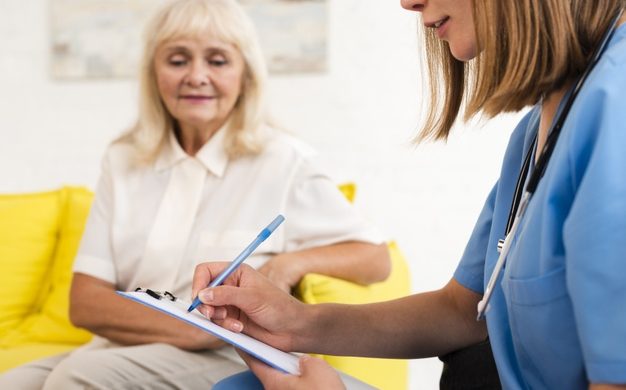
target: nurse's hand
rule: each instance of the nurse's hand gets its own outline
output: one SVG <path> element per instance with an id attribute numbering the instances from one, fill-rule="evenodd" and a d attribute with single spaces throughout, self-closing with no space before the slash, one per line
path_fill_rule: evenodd
<path id="1" fill-rule="evenodd" d="M 264 389 L 284 389 L 288 390 L 292 389 L 296 390 L 317 389 L 333 390 L 345 389 L 344 385 L 336 371 L 330 366 L 324 360 L 306 355 L 301 357 L 299 361 L 301 376 L 292 375 L 283 373 L 271 367 L 243 352 L 238 350 L 239 354 L 257 377 L 262 382 Z"/>
<path id="2" fill-rule="evenodd" d="M 204 263 L 197 266 L 194 275 L 192 288 L 193 296 L 197 296 L 204 303 L 198 307 L 201 313 L 223 327 L 232 331 L 246 333 L 252 337 L 285 351 L 291 351 L 298 350 L 299 340 L 306 339 L 308 332 L 308 324 L 314 322 L 309 319 L 312 306 L 307 305 L 281 290 L 257 271 L 245 264 L 241 266 L 226 279 L 223 285 L 211 288 L 204 288 L 231 263 L 221 263 Z"/>

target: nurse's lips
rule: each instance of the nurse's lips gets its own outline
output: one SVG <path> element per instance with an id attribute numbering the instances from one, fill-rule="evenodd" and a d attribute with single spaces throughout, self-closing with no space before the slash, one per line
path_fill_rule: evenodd
<path id="1" fill-rule="evenodd" d="M 447 25 L 447 23 L 449 19 L 447 16 L 443 18 L 435 21 L 429 22 L 425 22 L 424 25 L 428 28 L 432 28 L 436 30 L 437 34 L 440 39 L 443 38 Z"/>
<path id="2" fill-rule="evenodd" d="M 446 17 L 430 22 L 424 22 L 424 25 L 429 28 L 438 28 L 446 22 L 449 18 L 450 17 Z"/>

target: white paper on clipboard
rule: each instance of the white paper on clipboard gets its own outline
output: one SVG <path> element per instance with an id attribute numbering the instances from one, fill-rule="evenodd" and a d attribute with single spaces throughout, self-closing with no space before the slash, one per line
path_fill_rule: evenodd
<path id="1" fill-rule="evenodd" d="M 190 304 L 177 298 L 174 302 L 165 295 L 160 294 L 160 299 L 150 295 L 145 291 L 126 292 L 116 291 L 119 295 L 150 307 L 197 327 L 244 351 L 271 366 L 283 372 L 296 375 L 300 375 L 298 355 L 282 351 L 244 334 L 232 332 L 214 323 L 196 311 L 186 312 Z M 341 379 L 348 390 L 374 390 L 375 388 L 341 371 L 337 371 Z M 169 297 L 173 297 L 170 293 Z"/>
<path id="2" fill-rule="evenodd" d="M 143 291 L 129 292 L 116 291 L 122 296 L 160 311 L 201 329 L 244 351 L 271 366 L 281 371 L 291 374 L 299 375 L 299 359 L 297 355 L 282 351 L 244 334 L 232 332 L 217 325 L 196 311 L 188 312 L 189 303 L 182 302 L 180 299 L 173 301 L 165 297 L 158 299 Z"/>

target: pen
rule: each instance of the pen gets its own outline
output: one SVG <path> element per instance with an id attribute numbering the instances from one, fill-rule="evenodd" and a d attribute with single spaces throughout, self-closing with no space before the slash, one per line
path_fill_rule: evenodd
<path id="1" fill-rule="evenodd" d="M 232 261 L 230 265 L 215 278 L 207 287 L 214 287 L 219 285 L 244 262 L 257 247 L 270 236 L 277 227 L 283 222 L 285 218 L 279 214 L 268 226 L 264 228 L 250 244 Z M 188 309 L 189 313 L 202 303 L 197 296 Z"/>

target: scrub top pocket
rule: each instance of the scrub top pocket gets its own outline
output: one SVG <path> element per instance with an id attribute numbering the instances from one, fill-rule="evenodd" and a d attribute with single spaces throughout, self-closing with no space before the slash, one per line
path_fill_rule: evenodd
<path id="1" fill-rule="evenodd" d="M 581 355 L 573 310 L 567 289 L 565 268 L 560 268 L 536 277 L 517 279 L 508 275 L 501 284 L 506 298 L 511 329 L 513 336 L 515 352 L 518 356 L 525 377 L 530 388 L 576 388 L 575 383 L 582 378 L 574 378 L 572 372 L 584 374 L 583 362 L 579 359 Z M 545 367 L 556 367 L 546 377 Z M 577 379 L 571 383 L 563 383 L 564 378 Z M 569 365 L 553 364 L 568 360 Z M 560 372 L 559 368 L 567 368 L 566 372 Z"/>

